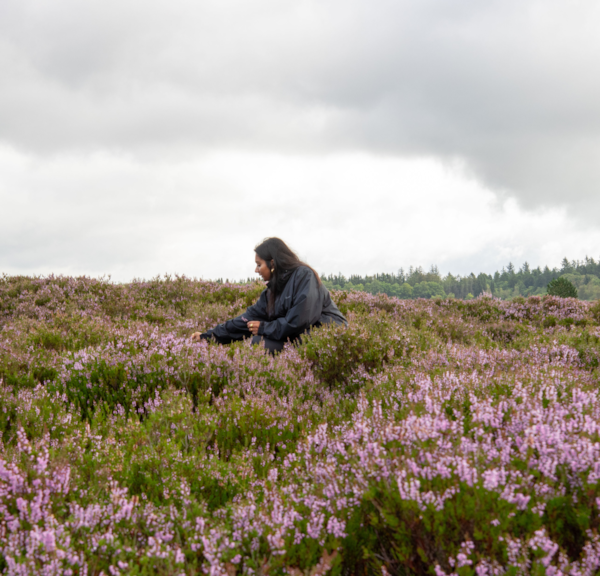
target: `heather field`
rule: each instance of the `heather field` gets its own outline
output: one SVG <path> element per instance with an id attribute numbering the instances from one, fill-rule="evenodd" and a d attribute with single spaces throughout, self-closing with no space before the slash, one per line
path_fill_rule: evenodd
<path id="1" fill-rule="evenodd" d="M 176 277 L 118 285 L 102 280 L 60 277 L 35 278 L 2 276 L 0 282 L 0 572 L 5 574 L 92 575 L 146 574 L 276 575 L 517 574 L 598 574 L 600 567 L 600 303 L 544 296 L 501 301 L 485 295 L 469 301 L 452 299 L 404 300 L 358 292 L 332 292 L 332 296 L 349 321 L 349 328 L 324 327 L 274 359 L 246 342 L 225 346 L 190 341 L 188 336 L 242 312 L 264 288 L 258 284 L 221 284 Z"/>

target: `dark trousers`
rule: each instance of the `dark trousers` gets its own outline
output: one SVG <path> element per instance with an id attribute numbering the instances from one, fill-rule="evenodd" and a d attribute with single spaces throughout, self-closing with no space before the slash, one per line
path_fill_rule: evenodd
<path id="1" fill-rule="evenodd" d="M 254 335 L 252 338 L 252 344 L 257 344 L 264 343 L 265 350 L 268 350 L 271 355 L 273 355 L 277 352 L 282 351 L 285 343 L 284 341 L 272 340 L 264 337 L 260 335 Z"/>

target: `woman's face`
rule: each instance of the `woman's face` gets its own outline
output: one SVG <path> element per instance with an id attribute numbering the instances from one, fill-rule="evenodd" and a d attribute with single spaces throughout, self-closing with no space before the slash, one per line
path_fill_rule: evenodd
<path id="1" fill-rule="evenodd" d="M 266 261 L 262 259 L 255 253 L 256 270 L 254 271 L 262 276 L 263 280 L 268 281 L 271 279 L 271 273 L 270 268 Z"/>

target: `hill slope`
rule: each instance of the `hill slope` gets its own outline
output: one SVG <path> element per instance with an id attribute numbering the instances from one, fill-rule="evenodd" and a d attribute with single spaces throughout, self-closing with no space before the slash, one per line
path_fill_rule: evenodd
<path id="1" fill-rule="evenodd" d="M 241 312 L 262 291 L 262 285 L 230 285 L 171 278 L 120 285 L 90 279 L 3 277 L 0 286 L 0 568 L 4 573 L 89 574 L 446 574 L 501 573 L 513 566 L 516 574 L 557 570 L 593 574 L 600 568 L 600 441 L 599 361 L 600 357 L 600 306 L 578 300 L 534 297 L 506 302 L 486 297 L 470 300 L 402 300 L 356 292 L 337 292 L 332 295 L 351 323 L 348 329 L 316 329 L 302 345 L 273 358 L 243 342 L 229 347 L 189 342 L 188 335 Z"/>

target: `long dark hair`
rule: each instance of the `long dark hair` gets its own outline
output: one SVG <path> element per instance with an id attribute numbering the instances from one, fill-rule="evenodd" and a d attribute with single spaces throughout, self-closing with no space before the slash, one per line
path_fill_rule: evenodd
<path id="1" fill-rule="evenodd" d="M 273 270 L 269 286 L 268 311 L 270 315 L 273 312 L 276 295 L 283 289 L 282 280 L 289 275 L 288 273 L 301 266 L 308 267 L 314 273 L 319 285 L 321 285 L 321 280 L 318 274 L 312 267 L 301 261 L 295 253 L 286 245 L 284 241 L 276 237 L 271 237 L 265 239 L 255 247 L 255 251 L 258 256 L 266 262 L 269 268 Z"/>

